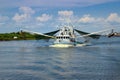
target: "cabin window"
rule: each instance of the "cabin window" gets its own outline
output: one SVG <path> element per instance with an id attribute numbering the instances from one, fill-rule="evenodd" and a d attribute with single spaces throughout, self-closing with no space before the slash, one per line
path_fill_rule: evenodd
<path id="1" fill-rule="evenodd" d="M 70 37 L 65 37 L 68 39 Z"/>
<path id="2" fill-rule="evenodd" d="M 60 34 L 63 35 L 63 32 Z"/>

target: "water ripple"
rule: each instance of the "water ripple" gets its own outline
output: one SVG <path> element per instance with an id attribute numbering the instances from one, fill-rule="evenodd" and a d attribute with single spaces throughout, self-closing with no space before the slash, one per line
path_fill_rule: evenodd
<path id="1" fill-rule="evenodd" d="M 120 53 L 119 55 L 120 50 L 119 47 L 114 47 L 90 46 L 83 47 L 69 48 L 57 48 L 41 47 L 42 44 L 43 45 L 43 41 L 7 41 L 5 42 L 0 42 L 0 80 L 120 80 Z"/>

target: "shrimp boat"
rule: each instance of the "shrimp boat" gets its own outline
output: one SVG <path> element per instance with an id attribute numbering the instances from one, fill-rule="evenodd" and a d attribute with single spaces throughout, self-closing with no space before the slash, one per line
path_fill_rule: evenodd
<path id="1" fill-rule="evenodd" d="M 75 34 L 72 26 L 65 26 L 61 28 L 58 34 L 57 34 L 54 42 L 52 46 L 51 44 L 50 47 L 72 47 L 76 46 L 76 43 Z"/>
<path id="2" fill-rule="evenodd" d="M 36 32 L 25 30 L 24 31 L 24 32 L 28 32 L 34 34 L 32 33 L 39 35 L 39 37 L 42 37 L 42 39 L 49 39 L 47 40 L 52 39 L 54 40 L 52 45 L 51 43 L 49 46 L 50 47 L 62 47 L 60 48 L 69 47 L 77 47 L 89 45 L 94 44 L 98 44 L 108 42 L 106 43 L 113 42 L 117 42 L 119 40 L 120 42 L 120 33 L 116 33 L 112 34 L 114 33 L 108 35 L 104 37 L 104 36 L 97 33 L 102 33 L 106 31 L 110 30 L 112 29 L 108 29 L 104 30 L 91 33 L 86 32 L 73 28 L 73 26 L 68 25 L 64 25 L 63 27 L 58 30 L 52 31 L 53 32 L 43 33 Z M 78 37 L 82 38 L 81 37 L 85 39 L 84 41 L 78 40 L 77 39 Z M 80 35 L 75 34 L 77 33 Z M 117 38 L 119 39 L 116 39 Z"/>

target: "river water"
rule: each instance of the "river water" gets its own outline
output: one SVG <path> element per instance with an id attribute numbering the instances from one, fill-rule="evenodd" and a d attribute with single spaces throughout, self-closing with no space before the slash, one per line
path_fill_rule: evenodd
<path id="1" fill-rule="evenodd" d="M 87 46 L 82 47 L 64 48 L 55 48 L 47 47 L 48 43 L 49 42 L 40 41 L 36 41 L 32 40 L 30 41 L 1 41 L 0 44 L 0 80 L 120 80 L 120 43 L 114 44 L 107 44 Z"/>

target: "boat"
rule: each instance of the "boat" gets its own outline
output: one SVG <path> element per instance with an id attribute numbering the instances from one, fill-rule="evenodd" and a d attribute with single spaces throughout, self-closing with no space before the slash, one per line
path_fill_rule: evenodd
<path id="1" fill-rule="evenodd" d="M 50 47 L 72 47 L 76 46 L 76 43 L 75 34 L 72 26 L 65 26 L 61 28 L 58 34 L 57 34 L 54 42 L 52 46 L 51 44 Z"/>
<path id="2" fill-rule="evenodd" d="M 90 45 L 89 46 L 91 45 L 98 44 L 108 43 L 112 43 L 115 42 L 115 43 L 119 41 L 120 43 L 120 36 L 119 36 L 120 34 L 116 33 L 115 32 L 113 36 L 113 33 L 109 35 L 102 35 L 97 33 L 102 33 L 106 31 L 110 30 L 112 29 L 108 29 L 104 30 L 91 33 L 86 32 L 73 28 L 73 26 L 71 25 L 65 25 L 58 30 L 57 30 L 51 32 L 45 33 L 41 33 L 30 31 L 25 30 L 25 32 L 28 32 L 33 33 L 39 35 L 38 37 L 42 37 L 43 40 L 44 38 L 48 40 L 49 42 L 49 39 L 53 39 L 54 40 L 52 45 L 51 43 L 49 46 L 50 47 L 59 47 L 63 48 L 68 47 L 78 47 Z M 85 39 L 83 41 L 81 40 L 77 40 L 78 36 L 80 39 L 81 37 Z M 80 35 L 75 34 L 77 33 Z"/>

